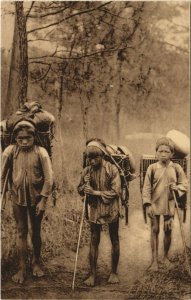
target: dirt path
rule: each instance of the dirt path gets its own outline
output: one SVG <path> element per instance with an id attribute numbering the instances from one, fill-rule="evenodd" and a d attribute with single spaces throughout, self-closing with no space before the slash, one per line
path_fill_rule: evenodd
<path id="1" fill-rule="evenodd" d="M 75 292 L 71 290 L 75 253 L 66 249 L 63 255 L 47 261 L 45 265 L 46 269 L 46 276 L 42 279 L 34 280 L 30 273 L 22 286 L 14 284 L 10 281 L 2 281 L 2 299 L 137 299 L 129 296 L 128 291 L 132 288 L 133 284 L 136 280 L 140 280 L 146 276 L 145 271 L 150 261 L 150 235 L 149 224 L 144 224 L 142 215 L 140 210 L 134 210 L 130 215 L 129 225 L 125 227 L 123 219 L 120 224 L 120 237 L 121 253 L 119 265 L 119 275 L 120 283 L 116 285 L 106 284 L 110 270 L 111 248 L 107 230 L 102 232 L 99 254 L 98 265 L 98 276 L 95 288 L 88 288 L 84 286 L 83 281 L 86 277 L 88 272 L 88 245 L 80 249 L 76 279 Z M 173 236 L 172 243 L 172 252 L 182 248 L 181 243 L 177 243 L 180 239 L 180 235 L 178 231 L 178 226 L 176 218 L 174 226 L 177 234 Z"/>

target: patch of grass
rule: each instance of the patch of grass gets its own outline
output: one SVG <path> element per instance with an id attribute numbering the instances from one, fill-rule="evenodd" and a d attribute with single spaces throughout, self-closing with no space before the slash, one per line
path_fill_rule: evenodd
<path id="1" fill-rule="evenodd" d="M 177 253 L 172 257 L 173 267 L 171 270 L 161 269 L 157 272 L 149 272 L 139 280 L 134 283 L 134 284 L 128 292 L 128 299 L 155 299 L 159 300 L 166 299 L 182 299 L 183 296 L 191 293 L 191 278 L 189 275 L 183 254 Z M 191 253 L 189 249 L 189 258 L 191 257 Z"/>
<path id="2" fill-rule="evenodd" d="M 80 224 L 82 211 L 80 207 L 81 203 L 74 209 L 75 198 L 73 194 L 68 193 L 64 198 L 59 193 L 57 196 L 56 205 L 54 206 L 50 203 L 45 213 L 42 223 L 41 231 L 42 243 L 42 257 L 44 261 L 51 257 L 54 257 L 63 253 L 66 247 L 73 251 L 76 251 Z M 13 215 L 11 202 L 7 202 L 6 209 L 3 213 L 1 225 L 1 251 L 2 273 L 5 276 L 14 270 L 18 261 L 16 247 L 17 235 L 16 224 Z M 84 221 L 80 245 L 82 247 L 89 241 L 89 225 Z M 31 256 L 32 250 L 32 245 L 30 237 L 29 235 L 28 238 L 29 256 Z"/>

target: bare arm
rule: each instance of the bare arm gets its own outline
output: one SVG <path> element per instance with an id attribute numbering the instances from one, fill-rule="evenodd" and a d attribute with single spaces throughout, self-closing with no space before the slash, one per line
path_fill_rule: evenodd
<path id="1" fill-rule="evenodd" d="M 151 174 L 152 166 L 149 166 L 146 173 L 144 181 L 143 189 L 142 193 L 143 205 L 151 205 L 151 188 L 152 190 L 151 183 Z"/>
<path id="2" fill-rule="evenodd" d="M 52 191 L 53 179 L 53 175 L 52 164 L 50 160 L 49 156 L 47 152 L 44 148 L 40 147 L 40 157 L 43 171 L 44 181 L 44 182 L 40 195 L 44 197 L 48 197 L 51 193 Z"/>
<path id="3" fill-rule="evenodd" d="M 7 174 L 8 170 L 10 170 L 11 167 L 12 169 L 11 155 L 12 157 L 13 151 L 13 147 L 15 146 L 11 145 L 7 147 L 4 151 L 2 155 L 2 160 L 1 167 L 2 165 L 1 174 L 1 193 L 4 187 Z"/>

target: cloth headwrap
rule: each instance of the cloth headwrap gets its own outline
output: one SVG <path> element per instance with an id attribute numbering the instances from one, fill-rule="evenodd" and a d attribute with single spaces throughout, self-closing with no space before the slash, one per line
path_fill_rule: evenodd
<path id="1" fill-rule="evenodd" d="M 25 128 L 27 129 L 31 129 L 29 130 L 35 132 L 35 126 L 31 123 L 28 121 L 23 120 L 23 121 L 18 122 L 15 126 L 13 130 L 13 132 L 18 130 L 19 129 Z"/>
<path id="2" fill-rule="evenodd" d="M 91 146 L 99 148 L 103 153 L 107 155 L 108 154 L 106 148 L 105 150 L 104 146 L 102 146 L 99 142 L 95 141 L 90 141 L 92 142 L 88 143 L 87 147 L 91 147 Z"/>

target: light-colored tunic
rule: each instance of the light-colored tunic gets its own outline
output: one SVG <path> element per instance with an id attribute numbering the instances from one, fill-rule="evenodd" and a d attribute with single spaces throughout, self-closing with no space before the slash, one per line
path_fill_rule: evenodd
<path id="1" fill-rule="evenodd" d="M 121 195 L 121 181 L 119 173 L 117 167 L 109 162 L 102 160 L 102 165 L 98 170 L 94 170 L 89 166 L 84 169 L 79 186 L 78 187 L 78 191 L 83 197 L 84 193 L 83 191 L 85 183 L 84 180 L 84 176 L 89 173 L 90 175 L 90 185 L 93 189 L 97 191 L 101 191 L 101 196 L 88 195 L 87 197 L 89 208 L 89 221 L 95 223 L 101 224 L 114 222 L 118 219 L 119 215 L 119 199 Z"/>
<path id="2" fill-rule="evenodd" d="M 167 167 L 162 166 L 159 162 L 152 164 L 148 167 L 145 177 L 143 189 L 142 194 L 143 201 L 143 205 L 147 204 L 151 204 L 155 215 L 174 215 L 175 203 L 172 192 L 169 185 L 175 183 L 178 188 L 178 193 L 180 197 L 187 191 L 188 187 L 188 182 L 184 172 L 181 166 L 170 161 Z M 153 173 L 153 183 L 151 183 L 151 179 L 152 175 Z"/>
<path id="3" fill-rule="evenodd" d="M 10 145 L 4 151 L 2 157 L 1 185 L 3 188 L 5 179 L 8 169 L 11 169 L 10 188 L 11 194 L 11 198 L 15 204 L 24 206 L 31 205 L 29 206 L 36 205 L 39 196 L 43 196 L 47 197 L 51 194 L 52 190 L 53 180 L 53 176 L 52 165 L 48 154 L 45 148 L 38 146 L 34 145 L 29 151 L 21 151 L 18 146 Z"/>

